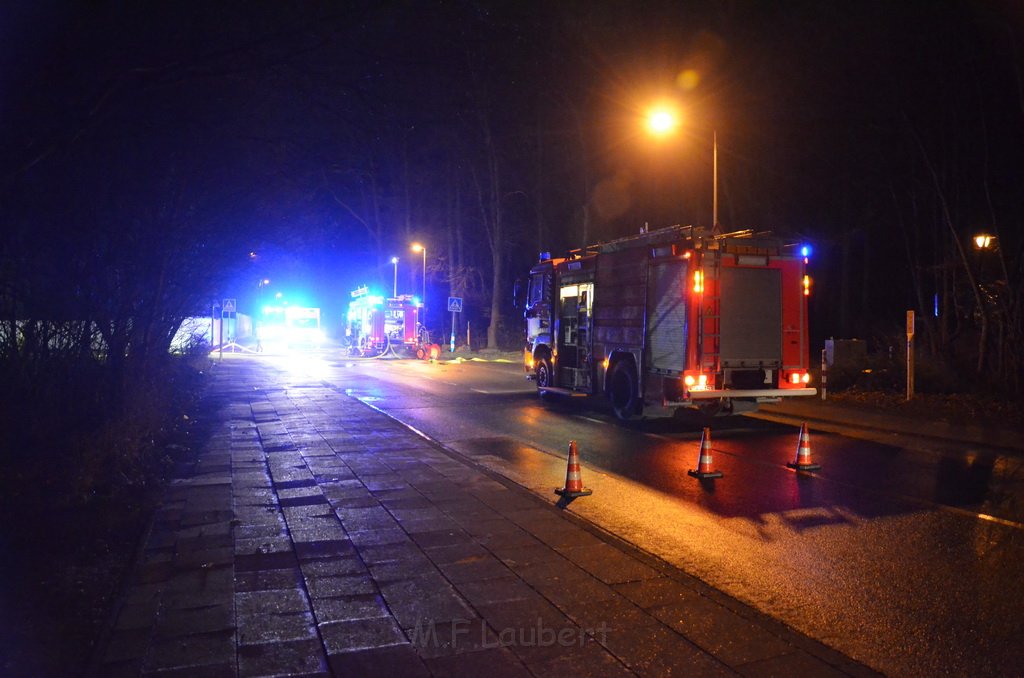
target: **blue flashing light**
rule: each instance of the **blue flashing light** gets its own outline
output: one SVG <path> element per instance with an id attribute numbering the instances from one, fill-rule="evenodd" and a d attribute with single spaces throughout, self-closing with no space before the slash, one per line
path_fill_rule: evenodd
<path id="1" fill-rule="evenodd" d="M 810 256 L 812 249 L 809 245 L 802 246 L 800 251 L 802 256 L 806 258 Z"/>
<path id="2" fill-rule="evenodd" d="M 384 297 L 377 295 L 373 295 L 369 297 L 368 296 L 368 300 L 371 305 L 380 306 L 384 304 Z"/>
<path id="3" fill-rule="evenodd" d="M 419 298 L 414 296 L 413 298 L 412 296 L 412 301 L 413 305 L 418 307 L 423 305 Z"/>

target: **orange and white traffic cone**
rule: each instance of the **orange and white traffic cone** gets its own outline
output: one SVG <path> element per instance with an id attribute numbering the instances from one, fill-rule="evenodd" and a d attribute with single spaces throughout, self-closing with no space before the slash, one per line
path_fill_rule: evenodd
<path id="1" fill-rule="evenodd" d="M 718 471 L 714 471 L 712 467 L 712 457 L 710 428 L 706 427 L 703 429 L 697 470 L 688 470 L 688 475 L 695 477 L 702 480 L 723 477 L 723 473 Z"/>
<path id="2" fill-rule="evenodd" d="M 812 462 L 810 442 L 808 430 L 806 422 L 802 424 L 799 437 L 796 460 L 787 464 L 788 467 L 802 471 L 806 471 L 820 469 L 820 465 Z"/>
<path id="3" fill-rule="evenodd" d="M 582 481 L 577 449 L 577 444 L 574 440 L 569 442 L 567 467 L 565 485 L 563 488 L 554 490 L 556 494 L 566 497 L 572 498 L 591 495 L 593 490 L 584 487 Z"/>

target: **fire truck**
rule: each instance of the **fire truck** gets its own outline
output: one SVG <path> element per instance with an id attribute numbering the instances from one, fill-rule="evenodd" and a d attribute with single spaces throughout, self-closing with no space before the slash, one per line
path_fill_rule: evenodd
<path id="1" fill-rule="evenodd" d="M 528 377 L 535 380 L 541 397 L 553 394 L 606 397 L 620 420 L 646 415 L 669 416 L 682 407 L 713 415 L 755 409 L 758 403 L 817 393 L 810 385 L 807 307 L 810 281 L 805 272 L 808 250 L 768 234 L 749 230 L 718 234 L 689 226 L 674 226 L 650 231 L 570 252 L 565 258 L 552 258 L 545 253 L 531 271 L 525 303 L 526 339 L 524 366 Z"/>
<path id="2" fill-rule="evenodd" d="M 411 295 L 403 295 L 387 298 L 370 294 L 368 288 L 364 286 L 352 291 L 347 320 L 346 335 L 351 353 L 365 357 L 377 356 L 392 352 L 397 355 L 403 354 L 424 357 L 429 349 L 429 337 L 419 322 L 420 301 Z"/>

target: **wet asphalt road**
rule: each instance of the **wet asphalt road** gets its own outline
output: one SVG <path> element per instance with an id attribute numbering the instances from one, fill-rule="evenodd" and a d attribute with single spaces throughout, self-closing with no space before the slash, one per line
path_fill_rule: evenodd
<path id="1" fill-rule="evenodd" d="M 564 479 L 566 442 L 572 438 L 579 442 L 584 481 L 595 495 L 572 503 L 570 510 L 751 605 L 877 669 L 893 675 L 932 675 L 946 672 L 976 675 L 1016 675 L 1024 664 L 1024 468 L 1024 461 L 979 448 L 937 451 L 910 439 L 889 446 L 811 430 L 813 457 L 823 468 L 812 475 L 796 474 L 784 465 L 795 456 L 797 433 L 792 427 L 737 416 L 713 421 L 712 444 L 715 467 L 726 475 L 718 481 L 699 482 L 685 474 L 697 461 L 701 423 L 692 421 L 645 422 L 623 426 L 600 408 L 577 402 L 541 403 L 517 366 L 488 363 L 434 364 L 411 361 L 354 361 L 309 357 L 288 368 L 347 391 L 457 451 L 555 501 L 551 489 Z"/>

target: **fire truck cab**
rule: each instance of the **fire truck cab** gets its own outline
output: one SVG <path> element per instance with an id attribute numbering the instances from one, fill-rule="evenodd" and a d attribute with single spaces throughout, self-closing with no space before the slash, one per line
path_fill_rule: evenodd
<path id="1" fill-rule="evenodd" d="M 794 246 L 781 239 L 746 231 L 717 235 L 698 228 L 673 226 L 573 251 L 565 259 L 546 256 L 531 270 L 525 306 L 526 339 L 524 365 L 528 378 L 535 379 L 540 394 L 605 396 L 621 420 L 647 415 L 670 415 L 678 408 L 695 408 L 709 414 L 731 413 L 785 397 L 814 395 L 816 389 L 809 387 L 806 257 Z"/>

